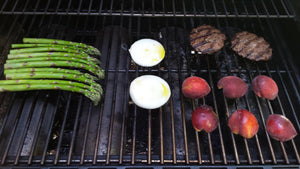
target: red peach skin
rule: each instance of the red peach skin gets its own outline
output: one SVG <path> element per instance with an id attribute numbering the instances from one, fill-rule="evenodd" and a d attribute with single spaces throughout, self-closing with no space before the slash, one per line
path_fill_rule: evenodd
<path id="1" fill-rule="evenodd" d="M 289 119 L 282 115 L 277 114 L 273 114 L 269 116 L 266 123 L 266 129 L 270 136 L 276 140 L 284 142 L 293 139 L 297 134 L 297 133 L 293 125 Z"/>
<path id="2" fill-rule="evenodd" d="M 226 76 L 219 80 L 217 85 L 219 89 L 222 89 L 223 87 L 223 93 L 225 97 L 230 98 L 238 98 L 243 96 L 247 93 L 248 89 L 248 87 L 246 83 L 241 78 L 234 76 Z"/>
<path id="3" fill-rule="evenodd" d="M 275 81 L 271 78 L 267 76 L 263 75 L 257 75 L 252 81 L 252 89 L 257 96 L 259 97 L 263 97 L 270 100 L 274 100 L 277 97 L 278 93 L 278 87 Z"/>
<path id="4" fill-rule="evenodd" d="M 218 125 L 218 121 L 217 114 L 214 112 L 212 107 L 206 105 L 202 105 L 193 111 L 192 116 L 192 123 L 195 130 L 199 131 L 204 130 L 209 133 L 210 132 L 214 131 L 217 127 Z"/>
<path id="5" fill-rule="evenodd" d="M 239 110 L 234 111 L 228 120 L 228 125 L 231 130 L 234 134 L 239 134 L 245 138 L 250 139 L 248 138 L 252 138 L 258 131 L 259 127 L 259 125 L 256 118 L 252 113 L 248 111 L 243 109 L 239 109 Z"/>
<path id="6" fill-rule="evenodd" d="M 201 98 L 202 98 L 210 93 L 211 89 L 207 82 L 202 78 L 196 76 L 192 76 L 185 79 L 182 85 L 182 92 L 185 97 L 194 99 Z"/>

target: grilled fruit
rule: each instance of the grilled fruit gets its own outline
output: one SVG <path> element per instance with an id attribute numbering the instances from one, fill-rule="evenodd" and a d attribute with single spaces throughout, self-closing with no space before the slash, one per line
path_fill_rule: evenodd
<path id="1" fill-rule="evenodd" d="M 185 79 L 182 85 L 182 92 L 185 97 L 192 98 L 192 99 L 201 98 L 209 94 L 211 90 L 209 85 L 208 84 L 204 79 L 199 77 L 193 76 L 194 77 L 189 77 Z"/>
<path id="2" fill-rule="evenodd" d="M 239 134 L 245 138 L 251 138 L 258 132 L 259 126 L 259 125 L 256 118 L 252 113 L 248 111 L 243 109 L 239 109 L 239 110 L 234 111 L 228 120 L 228 125 L 231 130 L 234 134 Z"/>
<path id="3" fill-rule="evenodd" d="M 207 132 L 211 132 L 216 129 L 218 125 L 218 121 L 217 114 L 214 112 L 212 107 L 207 105 L 203 105 L 199 107 L 192 112 L 192 124 L 195 130 L 199 131 L 204 130 Z"/>
<path id="4" fill-rule="evenodd" d="M 284 142 L 293 139 L 297 134 L 297 133 L 293 125 L 289 119 L 282 115 L 277 114 L 273 114 L 269 116 L 266 123 L 266 129 L 270 136 L 276 140 Z"/>
<path id="5" fill-rule="evenodd" d="M 274 100 L 277 97 L 278 93 L 278 88 L 276 82 L 271 78 L 267 76 L 263 75 L 257 75 L 252 81 L 252 89 L 257 96 L 259 97 L 263 97 L 270 100 Z"/>
<path id="6" fill-rule="evenodd" d="M 191 45 L 197 52 L 201 52 L 203 54 L 211 54 L 216 52 L 220 50 L 224 45 L 224 41 L 226 40 L 226 36 L 225 35 L 221 33 L 221 31 L 212 26 L 208 25 L 203 25 L 193 29 L 192 30 L 190 33 L 190 41 Z"/>
<path id="7" fill-rule="evenodd" d="M 248 31 L 244 31 L 242 32 L 236 33 L 231 42 L 233 51 L 234 51 L 239 55 L 245 58 L 247 58 L 251 60 L 258 61 L 268 60 L 271 58 L 272 54 L 272 49 L 268 43 L 262 37 L 258 37 L 258 36 L 252 33 L 246 32 Z"/>
<path id="8" fill-rule="evenodd" d="M 219 89 L 222 89 L 223 87 L 223 93 L 225 97 L 230 98 L 238 98 L 243 96 L 247 93 L 248 89 L 248 87 L 246 83 L 241 78 L 234 76 L 226 76 L 219 80 L 217 85 Z"/>

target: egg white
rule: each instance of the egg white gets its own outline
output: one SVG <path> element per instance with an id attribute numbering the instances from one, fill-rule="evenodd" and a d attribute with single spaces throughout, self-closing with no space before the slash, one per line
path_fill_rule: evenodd
<path id="1" fill-rule="evenodd" d="M 171 91 L 169 86 L 167 82 L 161 78 L 157 76 L 151 75 L 144 75 L 139 77 L 138 77 L 131 82 L 130 87 L 130 96 L 133 102 L 138 106 L 147 109 L 153 109 L 158 108 L 165 104 L 169 99 L 171 94 Z"/>
<path id="2" fill-rule="evenodd" d="M 132 44 L 129 50 L 129 52 L 133 61 L 137 64 L 144 67 L 149 67 L 154 66 L 158 64 L 164 59 L 165 55 L 165 51 L 163 46 L 158 41 L 151 39 L 140 39 Z"/>

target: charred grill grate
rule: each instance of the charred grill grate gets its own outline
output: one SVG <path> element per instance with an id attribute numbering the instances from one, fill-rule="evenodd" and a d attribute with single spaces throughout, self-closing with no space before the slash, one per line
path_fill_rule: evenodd
<path id="1" fill-rule="evenodd" d="M 95 107 L 82 95 L 67 92 L 47 91 L 8 93 L 0 93 L 0 115 L 1 119 L 0 138 L 0 154 L 1 168 L 28 167 L 41 167 L 50 168 L 70 166 L 77 168 L 83 167 L 94 168 L 98 166 L 126 168 L 139 167 L 159 168 L 167 168 L 171 166 L 191 168 L 200 167 L 236 168 L 242 165 L 250 168 L 287 167 L 299 168 L 300 161 L 299 152 L 299 135 L 292 141 L 282 143 L 272 140 L 265 131 L 263 122 L 269 114 L 275 113 L 284 114 L 291 119 L 299 134 L 300 130 L 298 110 L 300 105 L 299 84 L 299 76 L 293 68 L 290 52 L 279 25 L 290 23 L 293 28 L 294 21 L 287 20 L 280 20 L 241 18 L 189 18 L 167 17 L 163 18 L 114 16 L 63 16 L 61 15 L 17 15 L 13 16 L 5 15 L 0 16 L 4 26 L 0 26 L 0 34 L 4 40 L 0 47 L 1 56 L 5 57 L 9 44 L 19 41 L 24 36 L 57 38 L 83 42 L 98 47 L 102 53 L 101 61 L 106 73 L 106 79 L 101 82 L 104 88 L 104 98 L 100 105 Z M 265 37 L 274 50 L 273 59 L 269 62 L 257 63 L 242 59 L 229 49 L 228 43 L 218 54 L 201 56 L 197 54 L 191 54 L 191 48 L 187 39 L 190 30 L 195 27 L 204 23 L 214 25 L 223 31 L 230 39 L 237 31 L 246 30 Z M 250 90 L 246 97 L 236 100 L 227 100 L 217 88 L 216 84 L 219 78 L 228 75 L 236 75 L 241 77 L 249 83 L 253 77 L 259 74 L 264 74 L 274 77 L 280 89 L 279 98 L 271 102 L 256 97 Z M 144 74 L 153 74 L 161 76 L 169 83 L 172 90 L 171 100 L 164 106 L 159 109 L 148 111 L 136 107 L 129 98 L 128 89 L 129 84 L 134 78 Z M 127 50 L 131 43 L 145 36 L 159 40 L 166 48 L 166 58 L 160 65 L 152 68 L 143 68 L 131 64 Z M 232 134 L 226 125 L 228 114 L 237 108 L 246 108 L 253 112 L 260 122 L 260 129 L 258 135 L 250 140 L 246 140 Z M 219 129 L 210 134 L 195 132 L 190 122 L 191 111 L 196 107 L 204 103 L 213 106 L 220 119 Z M 182 80 L 191 75 L 196 75 L 205 78 L 212 88 L 212 92 L 204 99 L 192 101 L 183 97 L 180 91 Z M 3 5 L 2 12 L 7 11 L 9 5 Z M 52 2 L 43 11 L 49 11 Z M 23 1 L 29 5 L 32 1 Z M 16 1 L 17 6 L 21 1 Z M 83 12 L 80 7 L 79 13 Z M 1 67 L 0 72 L 4 73 Z M 8 0 L 3 3 L 8 4 Z"/>
<path id="2" fill-rule="evenodd" d="M 106 1 L 102 0 L 96 1 L 91 0 L 89 1 L 77 0 L 63 1 L 61 0 L 57 1 L 49 0 L 45 1 L 37 0 L 30 0 L 10 2 L 10 0 L 3 0 L 0 4 L 0 14 L 29 15 L 35 14 L 42 15 L 96 15 L 135 16 L 158 17 L 168 17 L 172 16 L 187 17 L 247 17 L 258 18 L 256 17 L 267 18 L 295 18 L 295 12 L 289 0 L 272 0 L 268 1 L 260 0 L 243 0 L 239 1 L 235 0 L 230 1 L 218 0 L 212 0 L 208 1 L 202 0 L 188 0 L 184 1 L 176 0 L 169 0 L 157 1 L 153 0 L 145 1 L 146 0 L 139 1 L 129 0 L 131 1 L 117 0 Z"/>

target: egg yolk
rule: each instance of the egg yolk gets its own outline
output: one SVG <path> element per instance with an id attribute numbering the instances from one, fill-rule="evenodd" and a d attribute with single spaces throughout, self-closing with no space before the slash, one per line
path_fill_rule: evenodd
<path id="1" fill-rule="evenodd" d="M 163 95 L 164 97 L 168 97 L 169 95 L 169 91 L 167 87 L 163 84 L 161 84 L 163 88 Z"/>

